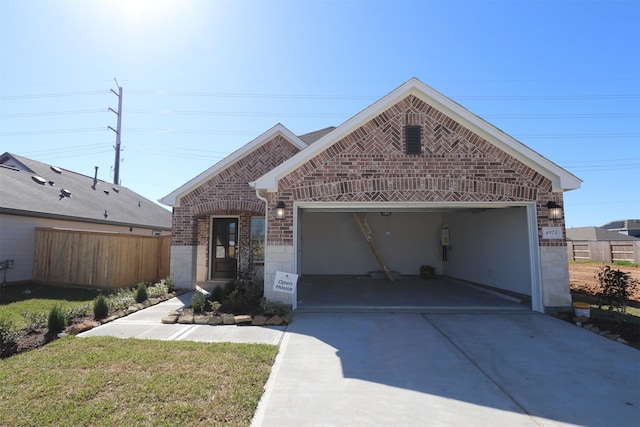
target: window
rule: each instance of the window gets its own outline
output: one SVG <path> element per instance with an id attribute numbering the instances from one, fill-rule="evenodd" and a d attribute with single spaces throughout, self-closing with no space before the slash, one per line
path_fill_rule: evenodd
<path id="1" fill-rule="evenodd" d="M 421 154 L 421 127 L 414 125 L 408 125 L 405 127 L 405 131 L 406 155 L 417 155 Z"/>
<path id="2" fill-rule="evenodd" d="M 251 217 L 251 252 L 254 262 L 258 262 L 260 263 L 264 262 L 265 240 L 265 217 Z"/>

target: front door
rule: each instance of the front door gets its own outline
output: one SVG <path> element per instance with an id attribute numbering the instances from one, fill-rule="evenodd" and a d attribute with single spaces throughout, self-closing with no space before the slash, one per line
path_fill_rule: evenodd
<path id="1" fill-rule="evenodd" d="M 237 270 L 237 248 L 238 222 L 238 218 L 213 218 L 213 222 L 211 239 L 211 245 L 212 251 L 211 258 L 210 277 L 213 279 L 235 279 Z"/>

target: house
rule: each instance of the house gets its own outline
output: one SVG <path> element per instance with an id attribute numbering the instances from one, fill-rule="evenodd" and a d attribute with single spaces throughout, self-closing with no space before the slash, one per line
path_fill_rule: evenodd
<path id="1" fill-rule="evenodd" d="M 619 220 L 610 222 L 602 226 L 602 228 L 612 231 L 631 236 L 636 237 L 640 237 L 640 219 L 629 219 L 625 220 Z"/>
<path id="2" fill-rule="evenodd" d="M 9 153 L 0 155 L 0 265 L 7 260 L 12 260 L 12 268 L 2 272 L 7 282 L 32 281 L 36 227 L 97 231 L 147 236 L 171 234 L 171 213 L 161 206 L 124 187 L 111 184 L 97 178 L 97 169 L 92 177 Z"/>
<path id="3" fill-rule="evenodd" d="M 277 271 L 307 276 L 322 275 L 363 275 L 375 270 L 402 275 L 418 275 L 422 265 L 432 266 L 437 274 L 528 297 L 534 311 L 571 305 L 563 214 L 563 192 L 581 187 L 579 179 L 417 79 L 413 78 L 337 127 L 299 136 L 278 124 L 160 200 L 173 208 L 173 232 L 171 252 L 171 273 L 178 286 L 186 287 L 235 277 L 237 266 L 247 262 L 264 261 L 264 297 L 296 305 L 291 295 L 273 291 L 273 281 Z"/>
<path id="4" fill-rule="evenodd" d="M 569 259 L 580 261 L 594 261 L 608 263 L 619 261 L 640 262 L 640 238 L 625 234 L 602 227 L 578 227 L 566 229 L 567 243 L 567 251 Z M 621 224 L 624 222 L 620 221 L 617 223 Z"/>

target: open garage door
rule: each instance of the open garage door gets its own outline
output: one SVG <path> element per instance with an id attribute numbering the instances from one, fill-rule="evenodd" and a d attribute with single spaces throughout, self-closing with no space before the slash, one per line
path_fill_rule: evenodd
<path id="1" fill-rule="evenodd" d="M 358 279 L 371 278 L 371 272 L 382 282 L 386 282 L 381 266 L 362 232 L 353 212 L 359 212 L 370 230 L 380 256 L 388 268 L 399 280 L 388 286 L 385 292 L 402 292 L 404 279 L 419 280 L 423 266 L 432 267 L 439 279 L 450 279 L 449 285 L 439 282 L 445 292 L 448 285 L 452 293 L 450 304 L 439 298 L 441 304 L 450 305 L 459 299 L 452 294 L 463 292 L 471 287 L 495 291 L 524 301 L 531 309 L 531 299 L 537 275 L 532 270 L 530 227 L 526 206 L 502 206 L 498 208 L 451 207 L 380 210 L 382 209 L 303 207 L 297 210 L 297 231 L 298 273 L 302 275 L 302 287 L 306 277 L 322 278 L 328 290 L 327 276 Z M 333 302 L 340 299 L 339 287 L 331 289 Z M 432 283 L 421 282 L 418 286 L 437 286 Z M 467 288 L 452 284 L 466 283 Z M 389 299 L 398 301 L 395 294 Z M 412 291 L 407 291 L 408 298 Z"/>

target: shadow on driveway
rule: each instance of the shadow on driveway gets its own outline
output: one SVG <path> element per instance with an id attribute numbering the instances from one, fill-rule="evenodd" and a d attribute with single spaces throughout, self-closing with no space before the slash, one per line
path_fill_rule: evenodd
<path id="1" fill-rule="evenodd" d="M 640 353 L 636 350 L 550 317 L 534 313 L 492 314 L 298 313 L 285 335 L 281 351 L 254 420 L 254 426 L 313 425 L 510 425 L 637 426 L 640 420 Z"/>

